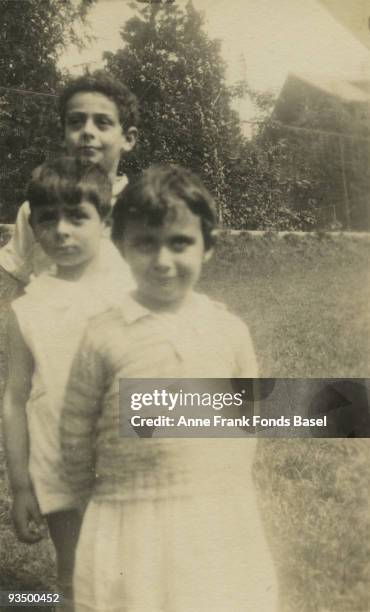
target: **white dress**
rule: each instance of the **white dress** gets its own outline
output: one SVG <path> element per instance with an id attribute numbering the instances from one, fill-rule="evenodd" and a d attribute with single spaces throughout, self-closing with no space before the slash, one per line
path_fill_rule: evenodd
<path id="1" fill-rule="evenodd" d="M 152 439 L 119 438 L 114 428 L 109 431 L 103 414 L 109 414 L 108 404 L 104 404 L 100 427 L 108 442 L 117 437 L 111 451 L 96 467 L 101 479 L 107 463 L 113 457 L 118 479 L 125 473 L 122 486 L 118 485 L 109 496 L 94 494 L 87 508 L 77 549 L 74 587 L 76 612 L 274 612 L 277 608 L 277 583 L 260 516 L 252 476 L 252 467 L 256 441 L 239 430 L 239 437 L 210 439 L 161 438 L 154 435 Z M 125 343 L 153 333 L 153 346 L 146 338 L 146 349 L 158 360 L 163 347 L 167 347 L 169 358 L 178 364 L 178 378 L 217 378 L 236 372 L 232 364 L 235 354 L 250 369 L 249 376 L 255 376 L 253 348 L 246 327 L 234 317 L 216 307 L 207 298 L 199 297 L 179 314 L 145 315 L 141 306 L 135 310 L 131 301 L 125 312 L 127 325 L 121 329 L 114 316 L 100 328 L 95 324 L 90 337 L 101 352 L 102 340 L 117 363 L 125 363 Z M 87 376 L 89 346 L 84 344 L 73 371 L 77 382 L 86 377 L 86 390 L 92 389 L 90 382 L 99 377 L 98 369 Z M 77 394 L 78 384 L 71 393 L 71 408 L 80 406 L 79 419 L 85 411 L 88 417 L 94 391 L 87 400 Z M 117 388 L 118 379 L 124 377 L 124 365 L 112 383 L 111 390 Z M 77 421 L 69 424 L 71 432 L 81 427 Z M 161 341 L 157 342 L 156 329 L 161 331 Z M 118 402 L 117 397 L 112 399 L 111 406 Z"/>
<path id="2" fill-rule="evenodd" d="M 76 612 L 258 612 L 273 612 L 277 610 L 277 588 L 276 579 L 257 505 L 255 490 L 251 475 L 255 444 L 254 439 L 226 440 L 221 439 L 197 440 L 192 439 L 178 449 L 188 471 L 197 475 L 176 496 L 176 487 L 171 487 L 155 499 L 145 500 L 133 497 L 126 502 L 90 502 L 84 520 L 77 552 L 75 582 Z"/>
<path id="3" fill-rule="evenodd" d="M 134 284 L 128 267 L 110 241 L 103 239 L 99 265 L 96 271 L 77 282 L 65 281 L 45 273 L 33 279 L 25 289 L 25 295 L 15 300 L 12 305 L 24 339 L 32 354 L 35 365 L 30 396 L 26 406 L 30 444 L 29 468 L 41 512 L 45 514 L 75 507 L 77 501 L 63 477 L 60 446 L 59 421 L 66 386 L 72 361 L 82 336 L 88 318 L 111 304 L 119 304 Z"/>

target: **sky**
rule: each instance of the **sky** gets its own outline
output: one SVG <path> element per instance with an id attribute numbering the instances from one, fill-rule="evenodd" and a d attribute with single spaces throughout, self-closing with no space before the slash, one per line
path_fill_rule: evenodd
<path id="1" fill-rule="evenodd" d="M 206 19 L 205 28 L 211 38 L 219 38 L 222 42 L 222 55 L 227 65 L 227 79 L 230 84 L 244 77 L 255 90 L 278 93 L 290 72 L 306 75 L 315 74 L 354 79 L 370 78 L 370 52 L 333 18 L 317 0 L 192 0 L 195 8 L 203 11 Z M 99 0 L 89 14 L 90 32 L 96 39 L 82 52 L 70 47 L 61 57 L 60 65 L 75 74 L 82 72 L 86 63 L 92 68 L 102 67 L 102 54 L 105 50 L 114 51 L 121 46 L 120 29 L 133 13 L 129 6 L 129 0 Z M 250 120 L 255 112 L 249 100 L 244 100 L 237 104 L 242 120 Z M 180 5 L 186 0 L 175 0 Z"/>

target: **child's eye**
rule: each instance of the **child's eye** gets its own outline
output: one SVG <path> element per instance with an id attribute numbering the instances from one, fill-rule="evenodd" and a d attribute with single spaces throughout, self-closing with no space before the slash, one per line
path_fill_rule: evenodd
<path id="1" fill-rule="evenodd" d="M 88 215 L 82 211 L 77 210 L 75 211 L 70 211 L 67 216 L 71 221 L 77 223 L 81 223 L 88 218 Z"/>
<path id="2" fill-rule="evenodd" d="M 149 239 L 140 239 L 142 240 L 137 240 L 134 245 L 136 249 L 143 253 L 149 253 L 153 251 L 155 247 L 155 242 Z"/>
<path id="3" fill-rule="evenodd" d="M 172 241 L 171 246 L 173 250 L 177 252 L 181 252 L 185 250 L 191 243 L 188 239 L 184 238 L 177 238 Z"/>
<path id="4" fill-rule="evenodd" d="M 67 116 L 67 126 L 72 128 L 76 128 L 82 125 L 83 119 L 84 118 L 78 115 Z"/>
<path id="5" fill-rule="evenodd" d="M 109 117 L 103 116 L 99 116 L 96 120 L 96 122 L 99 128 L 106 129 L 112 125 L 112 122 Z"/>

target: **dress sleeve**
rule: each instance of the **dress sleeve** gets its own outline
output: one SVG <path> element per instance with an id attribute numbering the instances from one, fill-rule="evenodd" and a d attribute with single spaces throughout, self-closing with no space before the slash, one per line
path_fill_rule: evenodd
<path id="1" fill-rule="evenodd" d="M 64 468 L 64 475 L 72 491 L 79 494 L 82 498 L 88 495 L 94 483 L 95 477 L 95 446 L 97 421 L 101 412 L 103 399 L 107 383 L 105 373 L 104 358 L 93 339 L 93 330 L 87 329 L 73 362 L 69 379 L 67 384 L 61 418 L 60 428 L 61 444 Z"/>
<path id="2" fill-rule="evenodd" d="M 18 212 L 14 228 L 13 234 L 10 240 L 4 247 L 0 249 L 0 266 L 9 274 L 19 281 L 24 284 L 28 283 L 32 274 L 38 275 L 43 271 L 54 268 L 55 265 L 49 257 L 45 254 L 40 245 L 36 240 L 32 229 L 29 223 L 30 210 L 28 202 L 24 202 L 21 206 Z"/>
<path id="3" fill-rule="evenodd" d="M 24 202 L 19 209 L 16 220 L 13 234 L 10 240 L 0 251 L 0 265 L 11 275 L 22 282 L 26 284 L 32 271 L 32 260 L 29 256 L 33 249 L 35 240 L 32 229 L 29 224 L 29 216 L 30 212 L 28 202 Z"/>

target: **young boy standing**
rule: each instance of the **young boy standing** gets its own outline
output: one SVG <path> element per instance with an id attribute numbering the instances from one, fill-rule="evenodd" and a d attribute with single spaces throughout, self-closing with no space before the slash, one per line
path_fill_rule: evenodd
<path id="1" fill-rule="evenodd" d="M 88 318 L 110 304 L 119 305 L 134 284 L 126 263 L 124 268 L 119 265 L 120 257 L 117 250 L 116 256 L 118 260 L 110 273 L 100 267 L 100 252 L 102 244 L 106 218 L 111 212 L 111 183 L 105 171 L 97 164 L 86 165 L 73 158 L 64 157 L 44 164 L 34 171 L 28 190 L 28 199 L 31 212 L 30 221 L 36 238 L 56 267 L 55 275 L 46 271 L 31 280 L 25 289 L 25 294 L 12 303 L 8 326 L 9 342 L 9 373 L 5 391 L 3 414 L 4 440 L 8 462 L 9 478 L 13 494 L 13 520 L 18 539 L 31 544 L 41 538 L 41 533 L 35 527 L 44 516 L 56 551 L 58 585 L 65 598 L 63 610 L 73 611 L 71 588 L 74 554 L 80 523 L 79 503 L 62 477 L 59 432 L 59 417 L 70 366 Z M 123 280 L 117 283 L 118 272 Z"/>
<path id="2" fill-rule="evenodd" d="M 120 159 L 135 147 L 137 135 L 137 125 L 139 117 L 137 99 L 126 87 L 102 71 L 98 71 L 92 74 L 78 77 L 65 87 L 60 99 L 60 116 L 64 137 L 64 145 L 68 154 L 88 164 L 94 163 L 101 165 L 112 181 L 113 205 L 117 196 L 127 184 L 127 176 L 117 174 Z M 0 251 L 0 266 L 10 275 L 23 284 L 27 284 L 32 274 L 37 275 L 44 270 L 52 267 L 53 263 L 44 252 L 36 240 L 29 222 L 30 211 L 28 202 L 24 202 L 19 210 L 12 239 Z M 100 254 L 102 267 L 111 267 L 111 257 L 115 258 L 115 250 L 110 241 L 104 241 Z"/>

